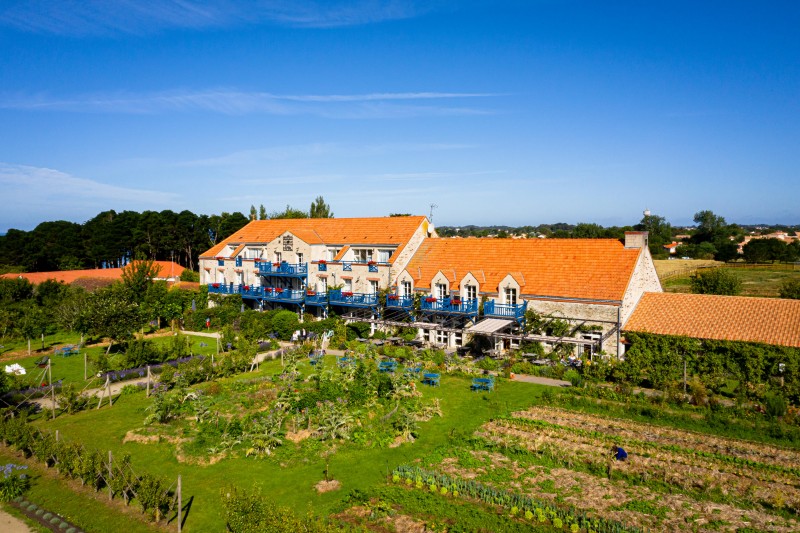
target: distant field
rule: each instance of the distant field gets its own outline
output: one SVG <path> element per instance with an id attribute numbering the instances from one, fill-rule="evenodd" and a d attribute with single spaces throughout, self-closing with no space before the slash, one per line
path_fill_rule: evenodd
<path id="1" fill-rule="evenodd" d="M 696 269 L 722 265 L 723 263 L 712 260 L 683 260 L 678 259 L 674 260 L 653 260 L 659 279 L 663 280 L 674 276 L 683 274 L 687 278 Z"/>
<path id="2" fill-rule="evenodd" d="M 786 279 L 795 279 L 800 280 L 800 269 L 794 270 L 775 270 L 767 268 L 735 268 L 725 267 L 743 282 L 741 295 L 746 296 L 769 297 L 779 297 L 779 288 Z M 686 293 L 690 292 L 690 276 L 696 269 L 695 267 L 721 265 L 722 263 L 713 261 L 673 260 L 654 261 L 657 271 L 662 282 L 662 286 L 666 292 L 679 292 Z"/>

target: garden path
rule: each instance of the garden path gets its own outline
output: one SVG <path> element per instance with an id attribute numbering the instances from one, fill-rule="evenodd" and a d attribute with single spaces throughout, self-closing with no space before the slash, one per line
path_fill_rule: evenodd
<path id="1" fill-rule="evenodd" d="M 32 530 L 21 520 L 4 511 L 3 509 L 0 509 L 0 531 L 7 533 L 31 533 Z"/>
<path id="2" fill-rule="evenodd" d="M 568 387 L 572 384 L 568 381 L 536 376 L 520 374 L 515 374 L 513 380 L 523 382 L 556 387 Z"/>

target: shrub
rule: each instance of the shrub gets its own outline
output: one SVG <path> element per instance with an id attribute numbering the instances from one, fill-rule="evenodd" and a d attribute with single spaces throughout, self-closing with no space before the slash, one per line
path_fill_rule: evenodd
<path id="1" fill-rule="evenodd" d="M 577 387 L 581 386 L 582 382 L 582 377 L 579 372 L 573 369 L 567 369 L 564 374 L 563 379 L 570 382 L 573 387 Z"/>
<path id="2" fill-rule="evenodd" d="M 10 463 L 2 467 L 2 477 L 0 480 L 0 500 L 5 501 L 10 501 L 15 498 L 21 496 L 30 486 L 30 481 L 27 475 L 23 471 L 27 469 L 27 466 Z"/>
<path id="3" fill-rule="evenodd" d="M 781 395 L 772 393 L 766 395 L 764 400 L 765 402 L 765 410 L 767 415 L 771 418 L 777 418 L 785 415 L 787 411 L 787 404 L 785 398 Z"/>
<path id="4" fill-rule="evenodd" d="M 699 294 L 732 295 L 738 295 L 741 291 L 742 284 L 739 278 L 728 270 L 720 268 L 716 268 L 703 272 L 699 272 L 691 276 L 690 281 L 692 293 Z"/>

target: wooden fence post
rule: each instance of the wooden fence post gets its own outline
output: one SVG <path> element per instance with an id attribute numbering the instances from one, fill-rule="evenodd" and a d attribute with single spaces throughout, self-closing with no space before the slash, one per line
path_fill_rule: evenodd
<path id="1" fill-rule="evenodd" d="M 109 500 L 113 499 L 113 495 L 112 490 L 111 481 L 113 477 L 112 464 L 113 459 L 111 450 L 109 450 L 108 455 L 108 480 L 107 480 Z"/>
<path id="2" fill-rule="evenodd" d="M 51 363 L 52 361 L 48 358 L 48 368 L 47 366 L 48 374 L 48 381 L 50 385 L 51 391 L 52 413 L 52 418 L 54 419 L 56 418 L 55 411 L 55 404 L 56 406 L 55 397 L 54 385 L 52 381 Z"/>
<path id="3" fill-rule="evenodd" d="M 181 533 L 182 529 L 182 484 L 182 480 L 181 475 L 178 475 L 177 488 L 178 511 L 177 518 L 177 524 L 178 532 Z"/>

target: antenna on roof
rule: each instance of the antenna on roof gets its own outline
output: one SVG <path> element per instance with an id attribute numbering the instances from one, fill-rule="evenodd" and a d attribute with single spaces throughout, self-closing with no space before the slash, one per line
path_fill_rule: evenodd
<path id="1" fill-rule="evenodd" d="M 433 220 L 433 210 L 436 208 L 438 208 L 438 205 L 434 203 L 433 203 L 431 204 L 430 205 L 430 211 L 429 222 L 432 222 Z"/>

